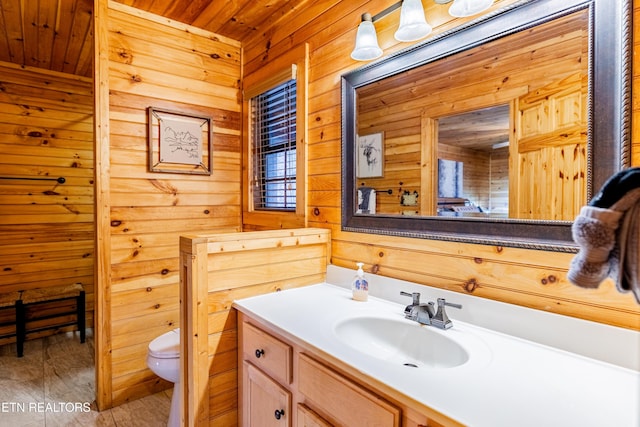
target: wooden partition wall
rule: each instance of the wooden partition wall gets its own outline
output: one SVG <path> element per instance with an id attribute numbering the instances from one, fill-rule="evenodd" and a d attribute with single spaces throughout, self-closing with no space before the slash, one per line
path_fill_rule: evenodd
<path id="1" fill-rule="evenodd" d="M 232 426 L 237 424 L 238 402 L 237 375 L 238 369 L 236 312 L 231 307 L 233 301 L 237 299 L 323 282 L 330 259 L 330 231 L 325 229 L 304 228 L 296 229 L 228 234 L 183 236 L 180 243 L 181 287 L 181 371 L 183 380 L 183 425 L 211 425 Z"/>

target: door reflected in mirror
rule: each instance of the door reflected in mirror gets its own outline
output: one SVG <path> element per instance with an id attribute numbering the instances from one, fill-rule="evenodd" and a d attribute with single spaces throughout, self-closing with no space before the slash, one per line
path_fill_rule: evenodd
<path id="1" fill-rule="evenodd" d="M 384 135 L 380 173 L 370 177 L 357 176 L 357 188 L 375 191 L 375 204 L 367 211 L 381 215 L 475 217 L 572 221 L 587 198 L 587 106 L 589 78 L 589 10 L 583 9 L 534 27 L 366 85 L 356 89 L 356 120 L 359 139 L 372 135 Z"/>

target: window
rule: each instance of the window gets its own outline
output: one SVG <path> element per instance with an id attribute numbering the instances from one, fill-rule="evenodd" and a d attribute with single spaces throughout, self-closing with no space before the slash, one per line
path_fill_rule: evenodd
<path id="1" fill-rule="evenodd" d="M 254 201 L 254 208 L 260 210 L 273 210 L 296 211 L 296 165 L 297 161 L 296 150 L 296 80 L 292 79 L 251 99 L 251 112 L 253 157 L 254 185 L 253 197 Z"/>
<path id="2" fill-rule="evenodd" d="M 242 159 L 243 174 L 242 223 L 243 231 L 255 230 L 306 227 L 308 220 L 307 187 L 306 180 L 307 176 L 308 102 L 307 95 L 309 46 L 305 43 L 296 46 L 274 59 L 243 76 L 242 87 L 243 142 Z"/>

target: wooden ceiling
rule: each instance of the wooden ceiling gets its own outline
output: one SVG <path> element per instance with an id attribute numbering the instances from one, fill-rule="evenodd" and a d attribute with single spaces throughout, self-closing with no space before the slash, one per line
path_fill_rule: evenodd
<path id="1" fill-rule="evenodd" d="M 92 20 L 93 0 L 0 0 L 0 61 L 41 68 L 88 77 L 92 75 L 93 47 Z"/>
<path id="2" fill-rule="evenodd" d="M 475 110 L 465 113 L 444 117 L 438 118 L 438 141 L 443 144 L 449 145 L 482 151 L 490 151 L 496 148 L 500 148 L 504 144 L 509 142 L 509 134 L 510 130 L 509 121 L 510 114 L 509 109 L 509 105 L 500 105 L 498 106 Z"/>
<path id="3" fill-rule="evenodd" d="M 292 13 L 306 7 L 310 0 L 170 0 L 114 0 L 121 3 L 203 29 L 243 42 L 249 39 L 255 34 Z"/>
<path id="4" fill-rule="evenodd" d="M 92 16 L 93 0 L 0 0 L 0 61 L 90 77 L 92 76 L 93 47 Z M 120 3 L 201 28 L 241 42 L 246 40 L 308 4 L 310 0 L 114 0 Z"/>

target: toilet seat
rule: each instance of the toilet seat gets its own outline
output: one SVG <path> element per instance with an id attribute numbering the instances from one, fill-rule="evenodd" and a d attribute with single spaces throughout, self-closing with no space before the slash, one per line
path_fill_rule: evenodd
<path id="1" fill-rule="evenodd" d="M 178 328 L 159 336 L 150 342 L 148 348 L 148 352 L 149 356 L 161 359 L 170 359 L 179 358 L 180 354 L 180 329 Z"/>

